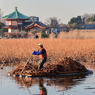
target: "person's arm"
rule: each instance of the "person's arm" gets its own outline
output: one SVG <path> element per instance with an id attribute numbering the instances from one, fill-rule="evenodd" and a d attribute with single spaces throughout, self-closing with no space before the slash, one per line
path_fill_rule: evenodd
<path id="1" fill-rule="evenodd" d="M 39 50 L 35 52 L 35 55 L 38 55 L 46 53 L 45 52 L 45 50 L 43 48 L 40 52 Z"/>
<path id="2" fill-rule="evenodd" d="M 35 55 L 39 55 L 43 53 L 40 51 L 41 52 L 37 51 L 33 51 L 32 54 Z"/>
<path id="3" fill-rule="evenodd" d="M 35 52 L 34 56 L 35 55 L 39 55 L 42 54 L 41 50 L 40 52 Z"/>

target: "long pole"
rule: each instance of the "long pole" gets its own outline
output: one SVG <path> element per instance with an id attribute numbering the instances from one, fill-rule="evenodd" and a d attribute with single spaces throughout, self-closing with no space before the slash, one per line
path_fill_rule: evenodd
<path id="1" fill-rule="evenodd" d="M 20 74 L 21 75 L 25 67 L 29 61 L 32 55 L 31 54 L 24 66 Z"/>

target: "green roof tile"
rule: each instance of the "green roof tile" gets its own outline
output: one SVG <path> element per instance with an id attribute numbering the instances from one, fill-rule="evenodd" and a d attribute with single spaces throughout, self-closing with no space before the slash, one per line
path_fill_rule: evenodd
<path id="1" fill-rule="evenodd" d="M 29 17 L 24 15 L 17 10 L 17 7 L 15 7 L 15 11 L 10 14 L 3 17 L 1 18 L 4 19 L 20 19 L 24 20 L 25 19 L 26 20 L 27 18 L 27 20 L 31 18 Z"/>

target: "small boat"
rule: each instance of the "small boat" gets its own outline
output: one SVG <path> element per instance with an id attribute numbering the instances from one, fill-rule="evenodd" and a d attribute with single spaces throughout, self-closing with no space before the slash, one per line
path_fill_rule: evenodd
<path id="1" fill-rule="evenodd" d="M 36 75 L 38 74 L 30 75 L 21 75 L 15 74 L 11 75 L 9 72 L 8 76 L 19 77 L 28 77 L 26 78 L 33 77 L 47 77 L 60 76 L 66 76 L 79 75 L 86 75 L 93 74 L 93 71 L 91 70 L 87 70 L 89 71 L 79 72 L 72 71 L 68 73 L 69 72 L 62 72 L 58 74 L 53 73 L 51 74 L 40 74 Z"/>

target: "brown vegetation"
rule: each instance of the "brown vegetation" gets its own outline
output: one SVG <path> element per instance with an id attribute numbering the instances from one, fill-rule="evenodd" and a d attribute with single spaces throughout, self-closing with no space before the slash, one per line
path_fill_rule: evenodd
<path id="1" fill-rule="evenodd" d="M 22 61 L 26 62 L 26 61 L 31 54 L 33 50 L 37 50 L 38 48 L 38 43 L 43 43 L 44 46 L 47 51 L 48 55 L 48 58 L 47 63 L 48 61 L 52 64 L 64 57 L 67 57 L 68 56 L 75 60 L 83 63 L 85 62 L 86 64 L 89 63 L 94 64 L 95 52 L 95 40 L 93 39 L 83 39 L 85 40 L 81 39 L 1 39 L 0 42 L 0 63 L 20 63 L 20 61 Z M 31 57 L 31 61 L 33 61 L 34 60 L 37 64 L 38 60 L 38 56 L 34 56 L 33 54 L 33 60 Z"/>
<path id="2" fill-rule="evenodd" d="M 55 36 L 57 35 L 52 32 L 49 36 L 49 38 L 53 39 L 53 38 L 57 37 Z"/>
<path id="3" fill-rule="evenodd" d="M 65 32 L 64 31 L 60 32 L 57 36 L 58 38 L 71 39 L 95 39 L 95 30 L 71 30 L 73 31 Z"/>
<path id="4" fill-rule="evenodd" d="M 23 64 L 18 65 L 15 69 L 16 70 L 14 70 L 10 73 L 13 75 L 14 74 L 19 75 L 23 74 L 21 75 L 32 76 L 41 76 L 46 75 L 44 76 L 52 75 L 56 75 L 56 76 L 61 73 L 69 73 L 74 72 L 72 73 L 78 72 L 82 72 L 89 71 L 85 68 L 86 67 L 77 62 L 72 60 L 72 59 L 68 57 L 69 58 L 65 57 L 62 59 L 58 62 L 58 60 L 55 64 L 49 63 L 45 64 L 44 66 L 45 67 L 40 70 L 42 71 L 38 71 L 38 67 L 37 69 L 38 66 L 33 64 L 34 63 L 29 63 L 25 66 L 24 71 L 23 68 L 24 67 Z M 21 71 L 23 70 L 23 72 Z"/>

